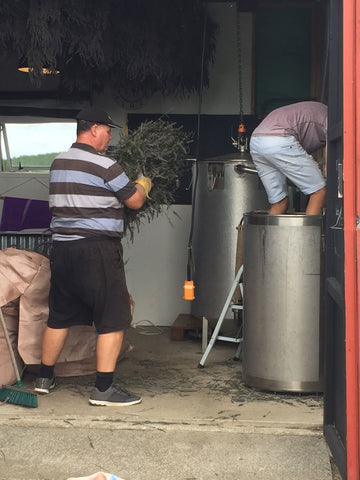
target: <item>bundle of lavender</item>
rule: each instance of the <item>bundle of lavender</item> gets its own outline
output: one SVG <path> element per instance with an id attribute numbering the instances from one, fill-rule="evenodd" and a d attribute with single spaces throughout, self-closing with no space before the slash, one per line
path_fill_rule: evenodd
<path id="1" fill-rule="evenodd" d="M 186 161 L 189 151 L 189 145 L 193 140 L 193 133 L 185 132 L 181 125 L 161 119 L 153 121 L 145 121 L 136 129 L 132 131 L 126 136 L 122 137 L 117 145 L 111 152 L 111 157 L 120 163 L 131 180 L 135 180 L 141 174 L 152 179 L 153 185 L 150 196 L 141 209 L 137 210 L 132 210 L 125 207 L 125 232 L 130 235 L 131 240 L 133 240 L 135 230 L 139 231 L 141 223 L 145 220 L 150 222 L 174 202 L 174 195 L 179 185 L 179 181 L 186 168 Z"/>

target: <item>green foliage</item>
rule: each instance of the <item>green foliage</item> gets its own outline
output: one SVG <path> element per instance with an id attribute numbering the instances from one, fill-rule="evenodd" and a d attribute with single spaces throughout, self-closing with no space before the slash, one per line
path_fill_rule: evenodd
<path id="1" fill-rule="evenodd" d="M 162 119 L 152 121 L 145 121 L 135 130 L 120 139 L 119 143 L 111 153 L 111 157 L 120 163 L 131 180 L 135 180 L 140 174 L 152 178 L 153 187 L 150 193 L 150 197 L 139 211 L 126 208 L 126 221 L 125 230 L 129 233 L 132 240 L 136 228 L 138 231 L 143 220 L 151 221 L 174 202 L 174 194 L 179 184 L 179 180 L 185 169 L 189 145 L 192 141 L 194 135 L 184 131 L 182 127 Z"/>
<path id="2" fill-rule="evenodd" d="M 54 71 L 58 68 L 61 72 L 59 89 L 67 91 L 102 91 L 109 85 L 122 99 L 130 100 L 134 97 L 149 96 L 156 93 L 180 95 L 199 90 L 201 68 L 203 63 L 203 86 L 207 88 L 209 79 L 209 68 L 214 59 L 217 26 L 207 14 L 205 2 L 197 0 L 104 0 L 100 2 L 93 0 L 0 0 L 0 45 L 18 55 L 19 60 L 24 58 L 32 69 L 30 76 L 34 83 L 40 85 L 43 77 L 42 66 Z M 206 23 L 205 48 L 203 48 L 204 28 Z"/>

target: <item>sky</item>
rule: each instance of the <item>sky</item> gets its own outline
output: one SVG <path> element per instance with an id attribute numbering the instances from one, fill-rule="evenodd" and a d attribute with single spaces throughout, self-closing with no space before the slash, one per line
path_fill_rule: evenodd
<path id="1" fill-rule="evenodd" d="M 6 124 L 6 129 L 10 153 L 11 158 L 17 157 L 23 155 L 30 155 L 44 153 L 52 153 L 65 151 L 69 149 L 71 145 L 76 139 L 76 123 L 45 123 L 39 124 L 35 123 L 27 124 Z"/>

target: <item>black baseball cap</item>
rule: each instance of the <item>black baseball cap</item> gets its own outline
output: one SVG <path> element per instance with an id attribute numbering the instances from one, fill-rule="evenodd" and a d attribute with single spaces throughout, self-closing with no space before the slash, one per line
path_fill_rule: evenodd
<path id="1" fill-rule="evenodd" d="M 101 124 L 107 125 L 113 128 L 120 127 L 120 125 L 115 124 L 108 113 L 98 108 L 94 107 L 89 107 L 80 111 L 76 117 L 77 120 L 83 120 L 96 123 Z"/>

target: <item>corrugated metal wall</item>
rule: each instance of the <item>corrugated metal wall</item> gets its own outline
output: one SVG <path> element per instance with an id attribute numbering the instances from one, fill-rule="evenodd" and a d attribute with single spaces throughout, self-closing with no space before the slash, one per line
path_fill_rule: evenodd
<path id="1" fill-rule="evenodd" d="M 2 233 L 0 233 L 0 249 L 10 248 L 14 248 L 24 250 L 29 250 L 37 252 L 47 256 L 49 256 L 50 251 L 51 247 L 51 238 L 50 233 L 28 234 Z"/>

